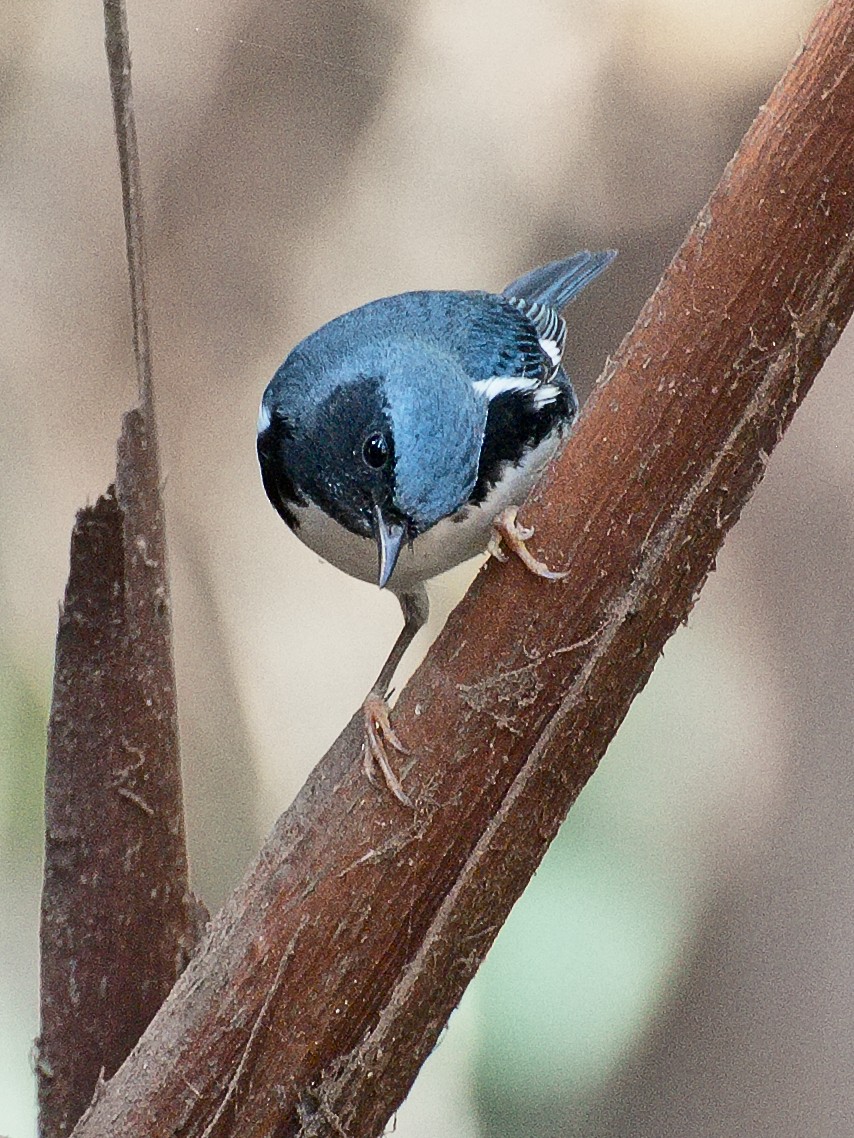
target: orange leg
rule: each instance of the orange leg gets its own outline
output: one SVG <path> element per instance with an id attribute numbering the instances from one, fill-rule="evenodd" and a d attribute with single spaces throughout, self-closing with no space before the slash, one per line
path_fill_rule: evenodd
<path id="1" fill-rule="evenodd" d="M 508 554 L 500 547 L 503 541 L 506 545 L 508 550 L 517 556 L 528 570 L 539 577 L 551 580 L 558 580 L 567 576 L 567 571 L 556 571 L 549 569 L 547 565 L 533 556 L 526 546 L 526 542 L 533 536 L 534 529 L 520 525 L 517 520 L 518 508 L 514 506 L 509 506 L 497 516 L 493 523 L 493 535 L 488 547 L 488 553 L 504 563 L 508 558 Z"/>
<path id="2" fill-rule="evenodd" d="M 363 746 L 363 764 L 365 773 L 369 781 L 376 786 L 376 767 L 381 771 L 385 783 L 396 799 L 405 806 L 414 809 L 414 804 L 405 792 L 399 779 L 390 764 L 385 746 L 389 745 L 401 754 L 408 755 L 408 751 L 390 724 L 388 704 L 384 698 L 373 691 L 365 701 L 363 707 L 365 723 L 365 738 Z"/>
<path id="3" fill-rule="evenodd" d="M 365 737 L 363 748 L 363 765 L 366 776 L 372 785 L 376 785 L 376 772 L 378 768 L 388 789 L 400 803 L 414 810 L 414 804 L 405 791 L 389 760 L 387 746 L 406 756 L 409 752 L 391 725 L 387 693 L 396 670 L 406 650 L 427 619 L 429 607 L 426 591 L 421 585 L 415 592 L 403 594 L 399 598 L 404 617 L 404 626 L 363 706 Z"/>

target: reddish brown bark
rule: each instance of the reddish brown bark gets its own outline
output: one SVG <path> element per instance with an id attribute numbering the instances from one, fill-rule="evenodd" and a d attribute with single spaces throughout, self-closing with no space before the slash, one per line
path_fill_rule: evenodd
<path id="1" fill-rule="evenodd" d="M 568 448 L 525 515 L 548 562 L 571 569 L 563 584 L 544 584 L 514 565 L 489 565 L 401 698 L 395 724 L 415 753 L 404 780 L 418 807 L 414 814 L 366 783 L 361 769 L 359 720 L 354 720 L 319 766 L 214 924 L 208 938 L 132 1055 L 76 1130 L 80 1138 L 113 1135 L 376 1135 L 405 1094 L 451 1011 L 676 626 L 685 619 L 727 532 L 763 474 L 767 460 L 854 307 L 854 164 L 854 0 L 833 0 L 819 18 L 807 44 L 769 100 L 592 399 Z"/>
<path id="2" fill-rule="evenodd" d="M 68 1134 L 90 1102 L 101 1077 L 110 1077 L 129 1053 L 183 969 L 197 935 L 197 910 L 188 886 L 165 539 L 144 294 L 138 167 L 130 97 L 129 59 L 121 3 L 107 0 L 108 42 L 126 221 L 140 406 L 126 415 L 118 447 L 116 483 L 94 506 L 79 511 L 72 537 L 69 581 L 59 623 L 46 770 L 46 851 L 41 916 L 41 1027 L 37 1061 L 40 1133 L 46 1138 Z"/>
<path id="3" fill-rule="evenodd" d="M 69 1133 L 90 1101 L 101 1072 L 108 1078 L 126 1057 L 180 974 L 194 941 L 192 908 L 188 888 L 165 552 L 155 470 L 151 468 L 144 417 L 139 410 L 127 414 L 120 449 L 117 484 L 92 507 L 80 511 L 72 538 L 70 575 L 59 626 L 46 775 L 46 847 L 41 932 L 41 1030 L 38 1065 L 41 1134 L 51 1137 Z"/>

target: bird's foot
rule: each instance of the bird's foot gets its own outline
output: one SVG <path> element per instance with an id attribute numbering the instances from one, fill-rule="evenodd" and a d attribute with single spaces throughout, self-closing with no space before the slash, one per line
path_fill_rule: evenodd
<path id="1" fill-rule="evenodd" d="M 488 548 L 488 553 L 504 563 L 508 558 L 508 554 L 501 546 L 502 540 L 506 545 L 508 550 L 516 555 L 527 569 L 537 576 L 551 580 L 558 580 L 567 576 L 567 572 L 550 570 L 545 563 L 534 557 L 525 544 L 533 535 L 534 529 L 522 526 L 517 520 L 518 508 L 512 505 L 501 512 L 493 522 L 493 532 Z"/>
<path id="2" fill-rule="evenodd" d="M 387 744 L 401 754 L 406 755 L 410 753 L 391 726 L 389 708 L 386 700 L 375 692 L 371 692 L 365 701 L 363 707 L 365 727 L 365 737 L 363 745 L 363 763 L 365 774 L 372 785 L 376 786 L 376 771 L 378 767 L 387 787 L 399 802 L 410 809 L 414 809 L 414 804 L 405 792 L 399 779 L 390 764 L 386 749 Z"/>

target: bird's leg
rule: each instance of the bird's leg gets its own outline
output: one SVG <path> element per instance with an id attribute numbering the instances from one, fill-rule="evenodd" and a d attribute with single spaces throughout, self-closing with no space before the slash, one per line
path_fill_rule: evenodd
<path id="1" fill-rule="evenodd" d="M 526 542 L 533 536 L 534 530 L 519 524 L 517 520 L 518 508 L 510 505 L 496 517 L 493 523 L 493 533 L 488 548 L 488 553 L 501 561 L 507 561 L 508 555 L 501 547 L 501 541 L 505 542 L 509 551 L 515 554 L 529 571 L 540 577 L 552 580 L 562 579 L 567 576 L 567 572 L 550 570 L 545 563 L 535 558 L 526 546 Z"/>
<path id="2" fill-rule="evenodd" d="M 371 783 L 375 785 L 375 770 L 379 768 L 387 787 L 402 804 L 413 809 L 413 803 L 406 794 L 390 763 L 386 750 L 387 745 L 404 755 L 409 753 L 390 724 L 387 698 L 391 682 L 403 656 L 417 633 L 423 626 L 429 614 L 429 603 L 426 591 L 422 584 L 415 591 L 401 595 L 399 599 L 404 618 L 404 625 L 378 677 L 364 703 L 365 739 L 363 747 L 363 760 L 365 773 Z"/>

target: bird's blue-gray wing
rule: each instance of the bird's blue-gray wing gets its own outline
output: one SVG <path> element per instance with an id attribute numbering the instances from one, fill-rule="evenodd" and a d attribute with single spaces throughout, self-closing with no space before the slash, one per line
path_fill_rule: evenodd
<path id="1" fill-rule="evenodd" d="M 569 258 L 558 260 L 537 268 L 516 279 L 503 290 L 504 296 L 551 308 L 560 313 L 573 298 L 593 281 L 616 257 L 616 250 L 597 252 L 582 251 Z"/>

